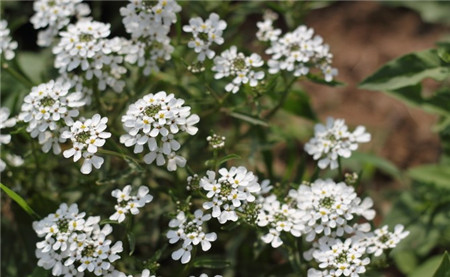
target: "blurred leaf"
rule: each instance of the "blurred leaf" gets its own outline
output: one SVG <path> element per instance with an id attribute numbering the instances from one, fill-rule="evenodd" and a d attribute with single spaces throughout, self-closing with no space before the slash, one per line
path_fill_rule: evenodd
<path id="1" fill-rule="evenodd" d="M 105 219 L 103 221 L 102 219 L 99 223 L 99 225 L 114 224 L 120 224 L 119 222 L 115 220 Z"/>
<path id="2" fill-rule="evenodd" d="M 439 254 L 438 256 L 434 256 L 430 258 L 423 263 L 418 267 L 412 273 L 407 276 L 410 277 L 432 277 L 434 272 L 436 272 L 436 270 L 439 266 L 439 262 L 441 261 L 441 257 Z"/>
<path id="3" fill-rule="evenodd" d="M 334 80 L 330 81 L 329 82 L 322 78 L 316 75 L 309 73 L 306 76 L 309 80 L 315 83 L 321 84 L 333 87 L 342 86 L 346 85 L 345 84 L 345 83 Z"/>
<path id="4" fill-rule="evenodd" d="M 434 274 L 433 277 L 450 277 L 450 260 L 447 250 L 442 257 L 442 260 L 437 270 Z"/>
<path id="5" fill-rule="evenodd" d="M 36 267 L 35 268 L 32 273 L 27 276 L 29 277 L 44 277 L 49 275 L 49 271 L 44 269 L 44 268 L 38 266 Z"/>
<path id="6" fill-rule="evenodd" d="M 242 158 L 238 155 L 234 154 L 230 154 L 224 157 L 219 160 L 217 165 L 219 166 L 224 163 L 230 160 L 239 159 L 240 159 Z"/>
<path id="7" fill-rule="evenodd" d="M 439 47 L 437 54 L 438 52 L 439 57 L 444 61 L 448 63 L 450 63 L 450 50 L 449 50 L 450 48 L 445 48 L 441 47 L 440 49 Z"/>
<path id="8" fill-rule="evenodd" d="M 383 91 L 390 91 L 417 84 L 426 78 L 431 78 L 440 81 L 444 80 L 450 76 L 450 68 L 439 57 L 436 48 L 422 51 L 411 53 L 391 61 L 384 65 L 375 73 L 364 80 L 359 87 L 363 89 Z"/>
<path id="9" fill-rule="evenodd" d="M 294 89 L 292 90 L 283 106 L 283 109 L 295 115 L 309 119 L 313 121 L 317 121 L 317 117 L 311 106 L 310 102 L 309 95 L 303 91 Z"/>
<path id="10" fill-rule="evenodd" d="M 252 124 L 253 125 L 269 126 L 268 125 L 268 124 L 260 119 L 253 117 L 252 116 L 236 112 L 231 112 L 230 115 L 231 116 L 235 118 L 240 119 L 247 122 Z"/>
<path id="11" fill-rule="evenodd" d="M 393 257 L 395 262 L 397 266 L 401 271 L 403 273 L 407 274 L 413 272 L 416 267 L 417 267 L 417 258 L 414 252 L 408 250 L 404 250 L 402 251 L 398 251 L 394 257 Z"/>
<path id="12" fill-rule="evenodd" d="M 354 152 L 350 158 L 348 159 L 351 160 L 357 161 L 357 164 L 368 164 L 372 165 L 380 170 L 385 173 L 390 175 L 395 178 L 399 178 L 401 177 L 401 173 L 400 171 L 394 164 L 387 160 L 381 157 L 376 156 L 372 154 L 358 152 Z"/>
<path id="13" fill-rule="evenodd" d="M 7 187 L 1 183 L 0 184 L 0 188 L 11 198 L 26 212 L 31 216 L 36 219 L 38 219 L 41 217 L 36 213 L 34 211 L 26 202 L 22 197 Z"/>
<path id="14" fill-rule="evenodd" d="M 134 252 L 135 248 L 135 237 L 134 233 L 130 232 L 128 232 L 127 235 L 129 246 L 129 253 L 130 257 Z"/>
<path id="15" fill-rule="evenodd" d="M 432 183 L 438 187 L 448 189 L 450 189 L 450 165 L 443 165 L 431 164 L 429 165 L 425 165 L 409 169 L 407 173 L 411 178 L 423 182 L 428 183 Z"/>
<path id="16" fill-rule="evenodd" d="M 194 260 L 193 265 L 194 267 L 199 268 L 208 268 L 213 269 L 224 268 L 229 267 L 231 263 L 223 258 L 221 257 L 214 257 L 209 256 L 205 257 L 199 257 Z"/>

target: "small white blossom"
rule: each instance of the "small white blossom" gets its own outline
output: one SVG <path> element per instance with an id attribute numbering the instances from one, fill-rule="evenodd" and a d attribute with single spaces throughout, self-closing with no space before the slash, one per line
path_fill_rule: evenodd
<path id="1" fill-rule="evenodd" d="M 145 206 L 145 204 L 152 202 L 153 196 L 148 194 L 149 190 L 147 186 L 140 186 L 136 195 L 130 195 L 131 189 L 131 185 L 126 185 L 123 190 L 115 189 L 117 190 L 112 191 L 112 196 L 117 198 L 117 203 L 115 206 L 116 212 L 108 218 L 112 220 L 117 220 L 119 223 L 125 220 L 126 215 L 129 213 L 135 215 L 139 213 L 139 209 Z"/>
<path id="2" fill-rule="evenodd" d="M 281 33 L 281 29 L 274 29 L 273 26 L 273 21 L 277 19 L 278 15 L 270 10 L 266 10 L 264 13 L 263 17 L 264 21 L 258 22 L 257 21 L 258 32 L 256 33 L 256 37 L 261 41 L 274 41 L 278 39 Z"/>
<path id="3" fill-rule="evenodd" d="M 214 134 L 212 135 L 207 137 L 207 140 L 210 146 L 214 149 L 221 149 L 225 146 L 225 142 L 226 138 L 224 136 L 220 136 L 216 134 Z"/>
<path id="4" fill-rule="evenodd" d="M 15 56 L 15 52 L 14 52 L 18 45 L 16 41 L 13 41 L 10 35 L 10 31 L 7 26 L 8 24 L 6 20 L 0 20 L 0 56 L 5 58 L 6 60 L 10 60 L 14 58 Z"/>
<path id="5" fill-rule="evenodd" d="M 8 108 L 6 107 L 1 107 L 0 110 L 0 130 L 5 128 L 14 127 L 16 123 L 16 119 L 14 118 L 9 118 L 10 112 Z M 4 144 L 9 144 L 11 140 L 11 135 L 0 132 L 0 147 Z M 0 158 L 0 172 L 4 171 L 6 167 L 6 163 L 2 160 Z"/>
<path id="6" fill-rule="evenodd" d="M 255 71 L 254 69 L 262 66 L 264 62 L 259 55 L 254 53 L 249 56 L 246 56 L 240 52 L 238 54 L 236 46 L 232 46 L 231 48 L 221 53 L 221 55 L 214 58 L 214 65 L 211 69 L 216 72 L 214 76 L 215 79 L 220 79 L 229 77 L 233 77 L 232 81 L 225 86 L 225 90 L 236 94 L 242 84 L 248 84 L 252 87 L 257 86 L 259 81 L 264 78 L 264 71 Z"/>
<path id="7" fill-rule="evenodd" d="M 104 159 L 101 157 L 95 155 L 99 147 L 102 147 L 105 143 L 107 138 L 111 137 L 111 133 L 104 131 L 107 127 L 106 123 L 108 120 L 107 116 L 102 118 L 99 114 L 95 114 L 92 118 L 84 121 L 77 121 L 71 126 L 70 131 L 64 131 L 61 136 L 65 139 L 70 139 L 72 142 L 72 148 L 64 151 L 63 154 L 65 158 L 73 157 L 74 162 L 78 161 L 80 158 L 84 158 L 84 161 L 80 171 L 84 174 L 89 174 L 92 170 L 92 166 L 99 169 L 103 163 Z"/>
<path id="8" fill-rule="evenodd" d="M 142 153 L 146 145 L 149 151 L 144 157 L 144 163 L 151 164 L 156 161 L 157 166 L 161 166 L 167 163 L 167 170 L 173 171 L 180 167 L 184 167 L 186 162 L 185 158 L 176 154 L 176 151 L 180 149 L 181 145 L 174 137 L 180 132 L 185 132 L 191 135 L 195 135 L 198 130 L 195 126 L 199 121 L 199 117 L 195 114 L 191 114 L 190 107 L 184 105 L 184 100 L 175 98 L 173 94 L 168 95 L 163 90 L 155 94 L 150 94 L 146 95 L 130 106 L 127 112 L 122 118 L 124 128 L 128 133 L 120 137 L 120 142 L 127 147 L 134 146 L 134 153 Z"/>
<path id="9" fill-rule="evenodd" d="M 394 227 L 394 232 L 388 232 L 388 226 L 386 225 L 381 228 L 375 230 L 371 235 L 367 236 L 366 241 L 368 248 L 367 252 L 372 253 L 376 256 L 380 256 L 386 249 L 390 249 L 395 248 L 400 241 L 409 235 L 409 231 L 404 231 L 404 226 L 399 224 Z"/>
<path id="10" fill-rule="evenodd" d="M 191 18 L 188 25 L 183 26 L 183 31 L 190 33 L 194 36 L 188 44 L 188 48 L 194 48 L 194 52 L 198 53 L 197 61 L 203 62 L 205 58 L 212 59 L 215 55 L 214 51 L 210 49 L 213 43 L 220 45 L 223 44 L 224 40 L 222 34 L 225 29 L 227 25 L 225 21 L 221 20 L 219 16 L 215 13 L 211 13 L 208 19 L 204 21 L 199 17 Z"/>
<path id="11" fill-rule="evenodd" d="M 329 165 L 331 169 L 336 169 L 338 166 L 338 157 L 348 158 L 351 156 L 351 152 L 357 150 L 359 143 L 365 143 L 371 141 L 371 135 L 365 131 L 365 127 L 359 126 L 352 132 L 349 131 L 343 119 L 335 119 L 328 117 L 326 125 L 320 124 L 315 125 L 315 136 L 310 141 L 305 144 L 305 151 L 310 155 L 312 155 L 314 160 L 318 160 L 318 166 L 322 169 L 326 169 Z"/>

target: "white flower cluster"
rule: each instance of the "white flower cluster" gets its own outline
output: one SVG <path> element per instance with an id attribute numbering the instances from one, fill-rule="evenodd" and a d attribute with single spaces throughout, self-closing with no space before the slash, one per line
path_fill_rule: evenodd
<path id="1" fill-rule="evenodd" d="M 154 2 L 139 0 L 131 0 L 127 6 L 120 9 L 120 12 L 123 17 L 123 23 L 127 32 L 131 35 L 133 41 L 129 41 L 129 62 L 133 63 L 137 61 L 137 66 L 144 67 L 143 74 L 148 75 L 153 71 L 159 71 L 159 64 L 170 59 L 174 49 L 170 44 L 170 39 L 168 35 L 172 24 L 176 22 L 176 13 L 181 11 L 181 7 L 173 0 L 159 0 Z"/>
<path id="2" fill-rule="evenodd" d="M 271 243 L 272 247 L 276 248 L 283 244 L 283 242 L 280 237 L 281 232 L 291 233 L 294 237 L 300 237 L 305 228 L 303 217 L 305 216 L 304 212 L 291 207 L 286 203 L 281 203 L 277 199 L 275 195 L 270 195 L 270 196 L 263 198 L 257 218 L 257 225 L 261 227 L 269 226 L 269 232 L 260 238 L 266 243 Z"/>
<path id="3" fill-rule="evenodd" d="M 73 25 L 69 25 L 67 30 L 59 33 L 61 38 L 59 42 L 53 49 L 53 53 L 56 55 L 54 65 L 65 80 L 71 81 L 72 85 L 77 85 L 77 90 L 81 91 L 84 86 L 91 87 L 95 85 L 102 91 L 108 86 L 117 92 L 121 92 L 125 86 L 125 82 L 122 77 L 127 71 L 123 64 L 124 60 L 123 55 L 118 53 L 122 50 L 123 40 L 118 38 L 112 39 L 107 39 L 110 33 L 110 25 L 94 21 L 82 20 Z M 88 85 L 84 83 L 91 81 L 93 85 Z"/>
<path id="4" fill-rule="evenodd" d="M 211 243 L 217 239 L 217 236 L 215 232 L 205 233 L 204 223 L 211 219 L 211 214 L 206 214 L 204 215 L 202 210 L 199 209 L 194 212 L 194 215 L 186 215 L 183 211 L 179 212 L 177 216 L 169 222 L 169 227 L 172 229 L 168 231 L 167 236 L 169 243 L 174 244 L 182 240 L 182 247 L 172 253 L 172 259 L 176 260 L 180 260 L 183 265 L 189 262 L 191 258 L 191 253 L 193 246 L 200 244 L 203 251 L 208 251 L 211 247 Z"/>
<path id="5" fill-rule="evenodd" d="M 105 143 L 107 138 L 111 137 L 111 133 L 104 131 L 107 127 L 106 123 L 108 120 L 107 116 L 102 118 L 99 114 L 95 114 L 92 118 L 84 121 L 76 121 L 69 130 L 64 131 L 60 136 L 64 139 L 70 139 L 72 142 L 72 148 L 65 150 L 63 154 L 65 158 L 69 158 L 73 156 L 73 161 L 75 162 L 82 158 L 84 158 L 83 164 L 80 171 L 84 174 L 89 174 L 92 170 L 92 166 L 99 169 L 105 160 L 101 157 L 95 155 L 98 150 L 98 147 L 102 147 Z"/>
<path id="6" fill-rule="evenodd" d="M 333 55 L 329 51 L 329 46 L 323 43 L 323 39 L 319 35 L 314 36 L 314 30 L 303 25 L 296 28 L 293 32 L 289 32 L 281 36 L 281 31 L 278 29 L 274 29 L 272 25 L 275 17 L 269 14 L 264 17 L 264 21 L 256 23 L 259 29 L 257 35 L 258 39 L 270 42 L 270 46 L 266 51 L 271 57 L 268 62 L 269 69 L 269 73 L 275 74 L 282 70 L 293 72 L 294 76 L 302 76 L 308 74 L 311 68 L 316 67 L 323 73 L 324 79 L 328 82 L 332 81 L 333 77 L 337 75 L 337 69 L 331 67 Z"/>
<path id="7" fill-rule="evenodd" d="M 389 232 L 386 226 L 371 232 L 369 223 L 360 223 L 361 217 L 371 221 L 375 216 L 375 212 L 372 208 L 373 202 L 370 198 L 360 199 L 356 194 L 354 188 L 342 182 L 337 184 L 330 179 L 326 180 L 319 179 L 311 184 L 301 184 L 297 190 L 292 189 L 284 202 L 278 200 L 274 194 L 264 197 L 260 194 L 256 202 L 259 210 L 256 222 L 258 226 L 269 228 L 269 232 L 260 238 L 266 243 L 270 243 L 275 248 L 284 243 L 280 237 L 283 231 L 296 237 L 305 236 L 305 240 L 312 243 L 312 247 L 303 254 L 307 261 L 314 259 L 320 269 L 311 268 L 308 272 L 308 276 L 357 276 L 366 271 L 366 267 L 370 262 L 369 255 L 380 256 L 387 248 L 394 248 L 409 232 L 404 232 L 401 225 L 396 226 L 394 232 Z M 270 192 L 270 188 L 265 184 L 264 193 Z"/>
<path id="8" fill-rule="evenodd" d="M 371 141 L 371 135 L 365 131 L 365 127 L 359 126 L 352 132 L 349 131 L 343 119 L 335 119 L 328 117 L 326 125 L 318 124 L 315 127 L 315 136 L 307 143 L 305 145 L 304 150 L 310 155 L 312 155 L 314 160 L 319 160 L 318 165 L 321 169 L 326 169 L 329 165 L 331 169 L 336 169 L 338 166 L 338 157 L 342 157 L 347 158 L 351 156 L 351 152 L 357 149 L 359 143 L 365 143 Z"/>
<path id="9" fill-rule="evenodd" d="M 225 86 L 225 90 L 236 94 L 242 84 L 248 84 L 252 87 L 258 86 L 258 81 L 264 79 L 264 71 L 255 72 L 254 68 L 261 67 L 264 63 L 260 56 L 254 53 L 247 57 L 241 52 L 238 53 L 236 46 L 232 46 L 231 48 L 221 53 L 221 55 L 214 58 L 214 65 L 211 69 L 216 72 L 214 76 L 215 79 L 220 79 L 232 76 L 233 80 Z"/>
<path id="10" fill-rule="evenodd" d="M 297 190 L 290 190 L 289 195 L 297 204 L 297 209 L 303 213 L 303 218 L 305 226 L 304 233 L 306 236 L 306 241 L 313 241 L 318 233 L 324 236 L 335 236 L 342 237 L 345 233 L 350 234 L 355 232 L 357 228 L 350 224 L 357 216 L 362 216 L 368 220 L 372 220 L 375 215 L 375 211 L 371 209 L 373 202 L 370 198 L 366 198 L 362 201 L 357 195 L 353 187 L 346 185 L 344 182 L 336 183 L 330 179 L 324 180 L 319 179 L 309 185 L 302 184 Z"/>
<path id="11" fill-rule="evenodd" d="M 257 181 L 257 177 L 251 172 L 242 166 L 239 167 L 232 167 L 228 171 L 226 168 L 222 168 L 218 171 L 220 175 L 217 181 L 215 171 L 207 171 L 207 175 L 200 180 L 200 186 L 207 192 L 207 196 L 211 200 L 203 203 L 203 208 L 208 210 L 212 208 L 212 217 L 217 218 L 222 225 L 228 221 L 237 221 L 238 217 L 236 210 L 244 204 L 255 201 L 255 193 L 258 193 L 261 189 L 261 187 Z"/>
<path id="12" fill-rule="evenodd" d="M 225 144 L 225 142 L 226 138 L 224 136 L 220 136 L 216 134 L 212 134 L 212 135 L 207 137 L 207 140 L 210 146 L 214 149 L 220 149 L 224 148 Z"/>
<path id="13" fill-rule="evenodd" d="M 113 272 L 116 272 L 111 264 L 120 258 L 119 253 L 123 251 L 122 242 L 118 241 L 114 243 L 106 237 L 112 232 L 112 227 L 107 224 L 101 229 L 99 225 L 100 217 L 89 217 L 84 220 L 85 212 L 79 213 L 78 208 L 76 204 L 68 205 L 63 203 L 55 213 L 50 214 L 45 218 L 39 221 L 33 223 L 33 227 L 39 237 L 44 239 L 36 244 L 36 255 L 38 259 L 38 266 L 48 270 L 52 270 L 52 276 L 83 276 L 84 271 L 92 272 L 98 276 L 114 276 Z"/>
<path id="14" fill-rule="evenodd" d="M 203 273 L 198 276 L 200 277 L 208 277 L 208 275 L 204 273 Z M 222 275 L 214 275 L 214 277 L 222 277 Z M 193 275 L 189 276 L 192 277 L 196 277 Z"/>
<path id="15" fill-rule="evenodd" d="M 35 29 L 48 28 L 39 32 L 37 44 L 40 46 L 49 46 L 58 32 L 69 24 L 72 16 L 83 17 L 90 14 L 90 9 L 87 4 L 81 3 L 83 0 L 38 0 L 33 3 L 33 6 L 35 13 L 30 20 Z"/>
<path id="16" fill-rule="evenodd" d="M 0 110 L 0 130 L 6 128 L 12 127 L 16 125 L 16 119 L 14 118 L 9 118 L 10 112 L 8 108 L 6 107 L 1 107 Z M 11 135 L 9 134 L 4 134 L 0 132 L 0 146 L 4 144 L 9 144 L 11 140 Z M 4 161 L 0 159 L 0 172 L 4 171 L 6 167 L 6 163 Z"/>
<path id="17" fill-rule="evenodd" d="M 131 191 L 131 185 L 126 185 L 123 190 L 117 189 L 111 192 L 113 197 L 117 198 L 117 203 L 115 207 L 116 212 L 108 218 L 112 220 L 117 220 L 119 223 L 124 221 L 128 213 L 135 215 L 139 213 L 139 208 L 145 207 L 145 204 L 152 202 L 153 196 L 148 194 L 149 190 L 147 186 L 140 186 L 136 195 L 130 195 Z"/>
<path id="18" fill-rule="evenodd" d="M 151 165 L 156 159 L 156 164 L 159 166 L 165 165 L 167 158 L 167 169 L 170 171 L 175 171 L 177 166 L 184 167 L 186 163 L 185 157 L 179 156 L 174 152 L 180 149 L 180 144 L 173 136 L 182 131 L 194 136 L 197 132 L 198 128 L 194 126 L 199 122 L 199 117 L 195 114 L 191 114 L 189 106 L 183 106 L 184 100 L 175 98 L 173 94 L 167 95 L 166 91 L 161 91 L 155 94 L 150 94 L 146 95 L 130 106 L 127 112 L 122 118 L 124 128 L 128 133 L 121 136 L 119 141 L 128 147 L 134 146 L 134 153 L 140 153 L 144 151 L 144 146 L 147 145 L 150 152 L 144 156 L 144 162 Z"/>
<path id="19" fill-rule="evenodd" d="M 73 118 L 79 115 L 78 108 L 84 106 L 83 95 L 79 92 L 69 93 L 70 83 L 62 83 L 51 80 L 47 83 L 44 83 L 32 88 L 31 92 L 25 96 L 18 119 L 28 123 L 27 130 L 33 138 L 38 137 L 39 142 L 42 146 L 42 150 L 47 153 L 51 149 L 53 149 L 53 153 L 57 154 L 61 153 L 60 143 L 66 142 L 66 139 L 60 135 L 69 128 L 74 122 Z"/>
<path id="20" fill-rule="evenodd" d="M 10 60 L 14 58 L 15 56 L 15 52 L 14 52 L 18 45 L 16 41 L 13 41 L 10 35 L 10 31 L 8 28 L 8 24 L 6 20 L 0 20 L 0 57 L 4 57 L 6 60 Z"/>
<path id="21" fill-rule="evenodd" d="M 226 22 L 224 20 L 220 20 L 220 17 L 215 13 L 211 13 L 208 19 L 204 21 L 199 17 L 191 18 L 188 25 L 183 26 L 183 31 L 193 34 L 193 38 L 188 44 L 188 48 L 194 48 L 194 52 L 198 53 L 197 61 L 203 62 L 206 58 L 211 59 L 215 56 L 215 52 L 209 48 L 215 43 L 219 45 L 223 44 L 224 40 L 222 36 L 223 30 L 225 30 L 227 26 Z"/>

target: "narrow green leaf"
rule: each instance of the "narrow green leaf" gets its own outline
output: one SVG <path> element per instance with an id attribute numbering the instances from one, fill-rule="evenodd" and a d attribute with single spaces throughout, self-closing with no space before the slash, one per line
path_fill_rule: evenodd
<path id="1" fill-rule="evenodd" d="M 350 158 L 348 159 L 351 161 L 356 161 L 358 165 L 359 164 L 369 164 L 380 170 L 385 173 L 390 175 L 395 178 L 399 178 L 401 176 L 401 172 L 400 171 L 394 164 L 389 161 L 385 159 L 372 154 L 358 152 L 354 152 Z"/>
<path id="2" fill-rule="evenodd" d="M 432 183 L 438 187 L 446 189 L 450 189 L 450 165 L 428 164 L 430 165 L 424 165 L 412 168 L 407 171 L 408 176 L 415 180 L 427 183 Z"/>
<path id="3" fill-rule="evenodd" d="M 438 256 L 434 256 L 430 258 L 428 258 L 425 262 L 420 265 L 412 272 L 407 276 L 410 277 L 433 277 L 433 274 L 439 266 L 439 263 L 441 259 L 440 255 Z M 445 277 L 443 276 L 438 276 L 441 277 Z"/>
<path id="4" fill-rule="evenodd" d="M 268 125 L 268 124 L 260 119 L 244 114 L 236 112 L 231 112 L 230 115 L 231 116 L 235 118 L 240 119 L 247 122 L 252 124 L 253 125 L 269 126 Z"/>
<path id="5" fill-rule="evenodd" d="M 0 182 L 0 186 L 2 190 L 20 206 L 23 210 L 36 219 L 40 219 L 40 217 L 26 202 L 22 197 L 15 192 L 10 189 L 1 183 Z"/>
<path id="6" fill-rule="evenodd" d="M 438 269 L 437 270 L 434 274 L 433 277 L 450 277 L 450 258 L 447 251 L 446 251 L 443 256 L 440 264 Z"/>
<path id="7" fill-rule="evenodd" d="M 364 80 L 359 87 L 363 89 L 386 91 L 396 90 L 403 87 L 415 85 L 419 83 L 426 78 L 431 78 L 440 81 L 444 80 L 450 76 L 450 69 L 439 56 L 436 49 L 431 49 L 423 51 L 408 54 L 393 60 L 384 65 L 375 73 Z"/>
<path id="8" fill-rule="evenodd" d="M 238 155 L 234 154 L 230 154 L 222 158 L 218 161 L 218 165 L 220 165 L 230 160 L 239 159 L 240 159 L 242 158 Z"/>
<path id="9" fill-rule="evenodd" d="M 230 262 L 221 257 L 212 257 L 208 256 L 208 257 L 197 257 L 193 263 L 193 266 L 197 268 L 204 268 L 217 269 L 229 267 L 231 264 Z"/>
<path id="10" fill-rule="evenodd" d="M 100 221 L 99 225 L 114 224 L 120 224 L 119 222 L 115 220 L 105 219 Z"/>
<path id="11" fill-rule="evenodd" d="M 129 244 L 129 251 L 130 249 L 129 253 L 130 257 L 134 252 L 135 248 L 135 237 L 134 233 L 130 232 L 128 232 L 127 235 L 128 240 Z"/>
<path id="12" fill-rule="evenodd" d="M 309 95 L 303 91 L 299 90 L 292 90 L 288 97 L 288 98 L 283 107 L 284 110 L 295 115 L 314 121 L 317 121 L 317 117 L 314 111 L 311 106 L 310 101 Z"/>

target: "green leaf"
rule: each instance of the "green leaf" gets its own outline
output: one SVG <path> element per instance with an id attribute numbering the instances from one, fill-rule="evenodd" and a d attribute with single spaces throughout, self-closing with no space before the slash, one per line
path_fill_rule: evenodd
<path id="1" fill-rule="evenodd" d="M 443 256 L 440 264 L 438 269 L 437 270 L 434 274 L 433 277 L 450 277 L 450 259 L 447 251 L 446 251 Z"/>
<path id="2" fill-rule="evenodd" d="M 99 223 L 99 225 L 112 224 L 120 224 L 119 222 L 115 220 L 105 219 L 103 221 L 102 219 Z"/>
<path id="3" fill-rule="evenodd" d="M 439 56 L 436 49 L 431 49 L 423 51 L 411 53 L 391 61 L 384 65 L 376 72 L 363 81 L 359 87 L 363 89 L 385 91 L 390 91 L 409 86 L 416 85 L 426 78 L 431 78 L 440 81 L 444 80 L 450 76 L 450 69 Z"/>
<path id="4" fill-rule="evenodd" d="M 435 272 L 439 265 L 440 259 L 441 261 L 441 257 L 440 255 L 438 256 L 434 256 L 430 258 L 415 269 L 412 273 L 407 276 L 409 277 L 432 277 L 434 272 Z"/>
<path id="5" fill-rule="evenodd" d="M 408 176 L 415 180 L 427 183 L 431 183 L 438 187 L 446 189 L 450 189 L 450 166 L 448 165 L 428 164 L 430 165 L 424 165 L 412 168 L 407 171 Z"/>
<path id="6" fill-rule="evenodd" d="M 316 75 L 309 73 L 306 76 L 309 80 L 315 83 L 322 84 L 333 87 L 342 86 L 346 85 L 345 84 L 345 83 L 333 80 L 329 82 L 322 78 Z"/>
<path id="7" fill-rule="evenodd" d="M 230 262 L 221 257 L 213 257 L 209 256 L 205 257 L 197 257 L 193 263 L 193 266 L 197 268 L 202 268 L 217 269 L 229 267 L 231 264 Z"/>
<path id="8" fill-rule="evenodd" d="M 35 218 L 35 219 L 39 219 L 40 217 L 26 202 L 22 197 L 15 192 L 10 189 L 1 183 L 0 182 L 0 186 L 3 191 L 11 198 L 26 212 L 31 216 Z"/>
<path id="9" fill-rule="evenodd" d="M 38 267 L 35 268 L 32 273 L 27 276 L 29 277 L 42 277 L 49 276 L 49 271 L 44 269 L 44 268 L 38 266 Z"/>
<path id="10" fill-rule="evenodd" d="M 267 128 L 268 124 L 266 122 L 260 119 L 241 113 L 235 112 L 231 112 L 230 115 L 231 116 L 235 118 L 240 119 L 249 123 L 253 125 L 257 125 L 266 126 Z"/>
<path id="11" fill-rule="evenodd" d="M 401 173 L 399 169 L 392 163 L 389 161 L 385 159 L 372 154 L 358 152 L 354 152 L 350 158 L 348 159 L 350 160 L 357 161 L 357 164 L 361 165 L 365 164 L 369 164 L 379 169 L 383 172 L 390 175 L 395 178 L 399 178 L 401 177 Z"/>
<path id="12" fill-rule="evenodd" d="M 129 253 L 130 257 L 134 252 L 135 248 L 135 237 L 134 233 L 130 232 L 128 232 L 127 235 L 128 240 L 129 244 L 129 251 L 130 249 Z"/>
<path id="13" fill-rule="evenodd" d="M 230 154 L 224 157 L 219 160 L 217 165 L 219 166 L 220 165 L 230 160 L 239 159 L 240 159 L 242 158 L 238 155 L 234 154 Z"/>
<path id="14" fill-rule="evenodd" d="M 309 95 L 303 91 L 299 90 L 292 90 L 283 106 L 284 110 L 295 115 L 309 119 L 313 121 L 317 121 L 317 117 L 314 111 L 311 106 L 310 101 Z"/>

